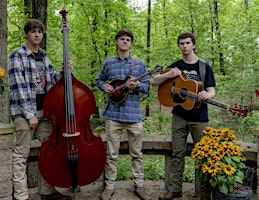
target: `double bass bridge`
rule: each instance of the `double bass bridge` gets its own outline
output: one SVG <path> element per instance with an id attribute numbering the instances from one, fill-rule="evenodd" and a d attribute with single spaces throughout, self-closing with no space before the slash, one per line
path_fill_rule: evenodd
<path id="1" fill-rule="evenodd" d="M 80 132 L 76 132 L 74 133 L 63 133 L 62 136 L 65 137 L 69 138 L 70 137 L 76 137 L 80 135 Z"/>

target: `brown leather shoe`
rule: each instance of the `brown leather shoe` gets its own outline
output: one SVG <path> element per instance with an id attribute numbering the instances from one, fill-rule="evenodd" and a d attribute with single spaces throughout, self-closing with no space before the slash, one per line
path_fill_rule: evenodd
<path id="1" fill-rule="evenodd" d="M 168 191 L 167 193 L 160 197 L 159 196 L 159 200 L 172 200 L 176 198 L 182 197 L 182 193 L 180 192 L 172 192 Z"/>
<path id="2" fill-rule="evenodd" d="M 211 197 L 209 196 L 201 196 L 201 200 L 211 200 Z"/>
<path id="3" fill-rule="evenodd" d="M 63 195 L 57 191 L 49 195 L 41 195 L 41 200 L 72 200 L 72 197 L 64 195 Z"/>

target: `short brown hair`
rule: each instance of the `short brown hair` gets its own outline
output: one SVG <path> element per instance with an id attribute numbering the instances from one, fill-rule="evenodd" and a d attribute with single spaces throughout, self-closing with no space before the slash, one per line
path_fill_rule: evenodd
<path id="1" fill-rule="evenodd" d="M 31 19 L 27 21 L 24 26 L 24 32 L 27 34 L 31 29 L 35 29 L 38 28 L 42 30 L 43 33 L 45 31 L 45 27 L 43 23 L 39 20 L 35 19 Z"/>
<path id="2" fill-rule="evenodd" d="M 193 33 L 189 32 L 185 32 L 181 33 L 178 37 L 178 39 L 177 42 L 179 47 L 179 41 L 182 39 L 191 38 L 192 43 L 195 45 L 196 43 L 195 37 Z"/>
<path id="3" fill-rule="evenodd" d="M 132 31 L 128 29 L 124 28 L 123 28 L 119 30 L 115 36 L 115 40 L 116 40 L 120 37 L 126 35 L 131 38 L 131 39 L 133 43 L 134 36 Z"/>

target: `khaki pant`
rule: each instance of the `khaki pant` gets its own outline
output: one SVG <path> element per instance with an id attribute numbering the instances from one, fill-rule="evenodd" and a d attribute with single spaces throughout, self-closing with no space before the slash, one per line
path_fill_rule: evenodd
<path id="1" fill-rule="evenodd" d="M 119 121 L 106 120 L 107 147 L 106 163 L 105 170 L 105 181 L 106 189 L 114 189 L 115 185 L 115 181 L 117 177 L 117 160 L 119 152 L 120 146 L 120 140 L 123 133 L 123 129 L 127 130 L 128 135 L 129 147 L 130 154 L 132 158 L 132 168 L 133 180 L 135 187 L 143 187 L 144 181 L 144 173 L 142 155 L 141 148 L 142 150 L 142 122 L 135 123 L 117 122 Z"/>
<path id="2" fill-rule="evenodd" d="M 193 122 L 187 121 L 183 119 L 176 115 L 173 115 L 172 124 L 172 146 L 173 150 L 172 157 L 172 166 L 170 176 L 169 190 L 173 192 L 181 192 L 182 190 L 182 183 L 183 175 L 185 164 L 185 158 L 187 142 L 187 139 L 189 132 L 191 133 L 194 143 L 198 142 L 201 138 L 203 135 L 203 131 L 206 126 L 208 126 L 208 122 Z M 201 188 L 201 195 L 207 196 L 210 194 L 209 183 L 207 183 L 202 180 L 200 180 Z"/>
<path id="3" fill-rule="evenodd" d="M 15 130 L 15 140 L 13 148 L 13 178 L 14 192 L 14 196 L 16 200 L 24 200 L 29 198 L 28 188 L 27 184 L 26 165 L 26 161 L 29 155 L 30 151 L 30 143 L 32 139 L 38 139 L 41 141 L 48 138 L 51 132 L 51 125 L 49 120 L 42 118 L 42 112 L 38 112 L 39 116 L 39 124 L 35 129 L 31 129 L 27 120 L 23 118 L 17 118 L 14 120 Z M 41 189 L 40 193 L 45 195 L 55 192 L 55 187 L 49 184 L 40 176 L 39 179 L 39 188 Z"/>

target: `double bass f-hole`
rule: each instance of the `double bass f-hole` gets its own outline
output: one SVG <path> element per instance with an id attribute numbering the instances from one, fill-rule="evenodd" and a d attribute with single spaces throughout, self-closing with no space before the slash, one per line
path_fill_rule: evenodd
<path id="1" fill-rule="evenodd" d="M 90 125 L 90 117 L 96 110 L 96 104 L 93 92 L 84 84 L 74 77 L 68 65 L 70 58 L 69 58 L 68 35 L 68 23 L 66 18 L 67 10 L 62 8 L 60 12 L 62 16 L 62 24 L 64 64 L 64 71 L 63 75 L 57 83 L 46 93 L 43 104 L 44 115 L 51 120 L 51 126 L 52 126 L 50 138 L 42 143 L 39 161 L 39 165 L 41 173 L 45 180 L 54 186 L 66 188 L 72 188 L 76 189 L 79 186 L 86 185 L 96 180 L 103 172 L 105 165 L 106 154 L 104 145 L 101 138 L 93 134 Z"/>

